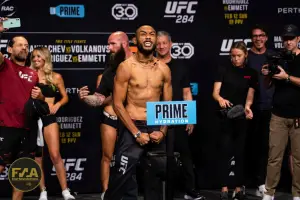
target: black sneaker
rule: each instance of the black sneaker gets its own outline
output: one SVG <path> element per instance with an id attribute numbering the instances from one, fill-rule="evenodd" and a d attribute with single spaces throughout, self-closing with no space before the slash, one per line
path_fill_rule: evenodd
<path id="1" fill-rule="evenodd" d="M 245 199 L 245 195 L 244 195 L 243 191 L 238 191 L 240 192 L 234 193 L 234 194 L 232 198 L 234 199 L 232 200 L 244 200 Z"/>
<path id="2" fill-rule="evenodd" d="M 205 198 L 204 196 L 200 195 L 200 193 L 194 189 L 188 192 L 186 192 L 185 196 L 184 194 L 184 199 L 189 200 L 204 200 Z"/>
<path id="3" fill-rule="evenodd" d="M 228 192 L 221 192 L 220 196 L 220 200 L 228 200 Z"/>

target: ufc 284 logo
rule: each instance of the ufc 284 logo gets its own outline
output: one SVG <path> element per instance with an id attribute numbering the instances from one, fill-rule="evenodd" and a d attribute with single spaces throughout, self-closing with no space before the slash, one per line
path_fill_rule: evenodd
<path id="1" fill-rule="evenodd" d="M 190 59 L 194 54 L 194 48 L 192 44 L 190 43 L 173 43 L 171 51 L 171 57 L 174 59 Z"/>
<path id="2" fill-rule="evenodd" d="M 112 8 L 112 16 L 117 20 L 134 20 L 138 15 L 138 11 L 137 7 L 133 4 L 115 4 Z"/>
<path id="3" fill-rule="evenodd" d="M 70 158 L 66 159 L 63 159 L 63 160 L 65 167 L 66 171 L 67 181 L 78 181 L 82 180 L 82 176 L 84 171 L 84 164 L 86 163 L 87 159 L 88 158 Z M 56 171 L 54 166 L 53 165 L 51 176 L 56 176 Z"/>
<path id="4" fill-rule="evenodd" d="M 175 22 L 178 23 L 193 23 L 194 21 L 194 14 L 196 14 L 196 6 L 198 5 L 198 1 L 167 1 L 164 18 L 176 18 Z"/>

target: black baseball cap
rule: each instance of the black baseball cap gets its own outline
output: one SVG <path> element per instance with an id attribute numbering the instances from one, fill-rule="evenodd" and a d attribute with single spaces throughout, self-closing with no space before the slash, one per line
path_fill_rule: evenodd
<path id="1" fill-rule="evenodd" d="M 300 35 L 299 32 L 299 31 L 298 27 L 292 24 L 290 24 L 285 26 L 284 25 L 284 30 L 282 34 L 282 37 L 296 37 Z"/>

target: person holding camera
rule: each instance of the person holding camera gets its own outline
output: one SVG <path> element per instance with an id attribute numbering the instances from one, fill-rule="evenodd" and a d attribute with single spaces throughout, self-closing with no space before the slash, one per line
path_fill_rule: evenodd
<path id="1" fill-rule="evenodd" d="M 300 40 L 299 34 L 300 35 L 298 27 L 292 25 L 285 25 L 282 37 L 285 50 L 290 51 L 295 54 L 293 61 L 288 61 L 286 67 L 278 66 L 278 72 L 272 69 L 271 66 L 266 65 L 262 68 L 262 72 L 266 77 L 266 83 L 275 85 L 275 90 L 273 98 L 273 102 L 272 115 L 270 123 L 269 150 L 269 155 L 267 169 L 267 175 L 265 184 L 266 190 L 263 200 L 270 200 L 273 198 L 275 191 L 280 179 L 281 168 L 284 152 L 288 142 L 288 137 L 290 137 L 291 145 L 291 151 L 293 162 L 293 173 L 292 190 L 293 200 L 300 200 L 300 123 L 300 49 L 297 47 Z"/>
<path id="2" fill-rule="evenodd" d="M 255 70 L 246 66 L 248 53 L 247 48 L 244 42 L 237 42 L 232 45 L 231 52 L 231 62 L 219 68 L 214 84 L 213 95 L 214 100 L 218 102 L 222 115 L 220 115 L 221 140 L 220 149 L 221 153 L 220 160 L 220 174 L 222 189 L 220 197 L 221 200 L 228 200 L 229 168 L 228 163 L 232 154 L 232 147 L 234 147 L 233 154 L 235 158 L 235 190 L 233 194 L 233 199 L 242 200 L 246 197 L 241 189 L 244 184 L 243 176 L 244 174 L 244 149 L 247 132 L 247 123 L 246 119 L 253 119 L 253 114 L 251 108 L 252 102 L 253 104 L 254 93 L 258 85 L 258 76 Z"/>
<path id="3" fill-rule="evenodd" d="M 256 93 L 253 104 L 252 108 L 253 114 L 253 118 L 249 124 L 247 140 L 248 145 L 247 150 L 248 157 L 253 159 L 247 159 L 249 164 L 249 178 L 254 177 L 257 188 L 256 192 L 256 196 L 263 197 L 265 190 L 265 186 L 266 168 L 268 157 L 269 128 L 271 116 L 272 100 L 274 92 L 274 88 L 273 86 L 266 88 L 264 84 L 264 77 L 261 73 L 262 66 L 268 62 L 268 55 L 274 52 L 272 50 L 267 48 L 266 45 L 268 38 L 267 32 L 263 26 L 259 25 L 255 25 L 251 30 L 252 47 L 248 52 L 248 66 L 256 70 L 259 75 L 258 77 L 259 87 L 259 92 Z M 255 145 L 255 148 L 252 146 Z"/>

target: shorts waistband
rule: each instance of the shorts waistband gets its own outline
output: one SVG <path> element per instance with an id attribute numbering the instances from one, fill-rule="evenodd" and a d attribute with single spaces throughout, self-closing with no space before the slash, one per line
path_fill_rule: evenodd
<path id="1" fill-rule="evenodd" d="M 117 116 L 110 115 L 110 114 L 105 111 L 103 111 L 103 114 L 107 117 L 113 120 L 118 120 Z"/>
<path id="2" fill-rule="evenodd" d="M 147 126 L 147 121 L 145 120 L 138 120 L 132 119 L 133 122 L 137 125 L 142 125 Z"/>

